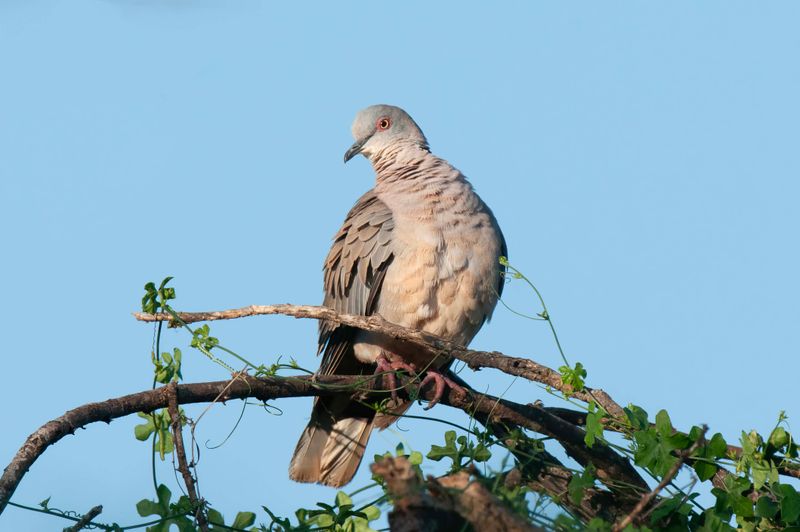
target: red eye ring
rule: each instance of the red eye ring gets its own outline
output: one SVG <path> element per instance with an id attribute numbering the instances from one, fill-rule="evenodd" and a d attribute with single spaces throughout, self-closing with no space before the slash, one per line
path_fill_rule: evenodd
<path id="1" fill-rule="evenodd" d="M 382 131 L 389 129 L 391 126 L 391 121 L 389 117 L 382 117 L 377 120 L 376 125 L 377 130 Z"/>

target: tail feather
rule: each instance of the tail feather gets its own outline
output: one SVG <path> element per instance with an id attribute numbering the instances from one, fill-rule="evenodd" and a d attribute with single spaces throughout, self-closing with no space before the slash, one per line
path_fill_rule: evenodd
<path id="1" fill-rule="evenodd" d="M 315 482 L 337 487 L 344 485 L 352 479 L 362 459 L 373 425 L 374 411 L 358 403 L 352 402 L 349 397 L 318 398 L 315 403 L 309 423 L 299 440 L 289 467 L 289 477 L 298 482 Z"/>

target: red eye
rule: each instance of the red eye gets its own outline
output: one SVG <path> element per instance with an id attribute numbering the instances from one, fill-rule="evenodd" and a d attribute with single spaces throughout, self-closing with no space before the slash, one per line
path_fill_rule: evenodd
<path id="1" fill-rule="evenodd" d="M 391 120 L 387 117 L 383 117 L 379 119 L 378 120 L 376 124 L 377 129 L 381 131 L 386 130 L 391 126 Z"/>

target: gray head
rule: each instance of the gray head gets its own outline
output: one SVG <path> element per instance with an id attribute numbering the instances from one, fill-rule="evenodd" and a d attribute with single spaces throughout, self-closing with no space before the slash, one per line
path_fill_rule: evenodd
<path id="1" fill-rule="evenodd" d="M 344 161 L 346 162 L 359 153 L 371 160 L 389 147 L 405 144 L 428 150 L 428 143 L 420 128 L 406 112 L 398 107 L 387 105 L 373 105 L 358 112 L 352 126 L 352 132 L 355 142 L 345 154 Z"/>

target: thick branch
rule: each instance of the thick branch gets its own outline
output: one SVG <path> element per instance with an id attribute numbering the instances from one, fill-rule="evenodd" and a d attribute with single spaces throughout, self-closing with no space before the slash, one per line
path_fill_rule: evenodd
<path id="1" fill-rule="evenodd" d="M 480 483 L 470 478 L 470 474 L 465 471 L 461 471 L 455 474 L 436 479 L 432 477 L 428 477 L 428 488 L 435 499 L 449 503 L 457 513 L 472 524 L 474 529 L 481 531 L 533 532 L 543 530 L 529 524 L 519 516 L 513 513 Z"/>
<path id="2" fill-rule="evenodd" d="M 0 477 L 0 513 L 2 513 L 21 479 L 35 461 L 46 449 L 67 435 L 88 424 L 100 421 L 108 423 L 113 419 L 141 412 L 150 412 L 168 405 L 168 389 L 164 387 L 128 395 L 98 403 L 89 403 L 69 411 L 62 416 L 47 423 L 30 435 Z M 278 397 L 293 397 L 327 393 L 316 389 L 307 379 L 255 379 L 247 377 L 238 377 L 232 381 L 222 381 L 205 383 L 177 385 L 178 404 L 209 402 L 217 400 L 240 399 L 251 397 L 266 401 Z M 351 377 L 326 379 L 329 384 L 352 384 L 356 381 Z"/>
<path id="3" fill-rule="evenodd" d="M 495 437 L 505 442 L 508 448 L 517 460 L 519 469 L 514 469 L 515 473 L 509 473 L 505 482 L 515 485 L 523 481 L 535 492 L 546 495 L 573 514 L 586 522 L 597 516 L 613 522 L 630 512 L 636 501 L 628 497 L 618 497 L 612 492 L 594 488 L 584 489 L 582 498 L 578 503 L 574 503 L 568 493 L 568 488 L 574 474 L 551 454 L 537 445 L 533 440 L 515 438 L 512 433 L 513 427 L 491 421 L 487 415 L 475 411 L 473 418 L 490 430 Z M 545 410 L 573 424 L 585 424 L 585 413 L 559 408 L 550 407 Z M 468 384 L 455 374 L 449 376 L 463 387 L 469 388 Z"/>
<path id="4" fill-rule="evenodd" d="M 422 331 L 411 329 L 390 323 L 378 315 L 364 316 L 340 314 L 329 308 L 320 306 L 278 304 L 280 305 L 253 305 L 237 309 L 207 312 L 182 312 L 176 313 L 184 323 L 232 319 L 262 315 L 285 315 L 297 318 L 310 318 L 330 321 L 368 331 L 381 333 L 429 352 L 434 356 L 450 357 L 466 362 L 471 369 L 492 368 L 542 384 L 569 394 L 578 399 L 587 402 L 594 401 L 615 418 L 624 419 L 625 415 L 621 407 L 615 402 L 603 390 L 587 388 L 581 391 L 575 391 L 568 385 L 563 382 L 559 373 L 528 358 L 511 357 L 495 351 L 489 352 L 471 350 L 437 336 Z M 160 314 L 134 313 L 135 319 L 147 322 L 165 321 L 174 322 L 174 317 L 169 314 Z"/>
<path id="5" fill-rule="evenodd" d="M 426 491 L 423 481 L 416 473 L 408 460 L 403 457 L 387 457 L 370 465 L 372 473 L 381 477 L 385 483 L 387 491 L 391 497 L 393 507 L 388 516 L 388 520 L 391 532 L 444 532 L 464 529 L 468 523 L 452 508 L 446 508 L 436 502 Z"/>
<path id="6" fill-rule="evenodd" d="M 582 463 L 594 462 L 599 476 L 613 490 L 619 489 L 624 493 L 636 488 L 643 492 L 647 490 L 646 484 L 627 461 L 600 443 L 589 449 L 583 441 L 583 431 L 537 406 L 524 406 L 475 392 L 470 393 L 449 389 L 440 402 L 461 409 L 471 415 L 482 415 L 491 423 L 527 428 L 557 439 L 572 456 Z M 89 423 L 100 421 L 109 422 L 113 419 L 139 412 L 149 412 L 168 406 L 171 387 L 163 387 L 100 402 L 83 405 L 44 425 L 28 438 L 0 478 L 0 512 L 1 514 L 23 476 L 41 454 L 51 445 Z M 308 377 L 274 377 L 256 378 L 245 375 L 238 375 L 229 381 L 176 385 L 175 390 L 179 404 L 184 404 L 254 398 L 265 401 L 281 397 L 320 396 L 356 390 L 366 390 L 371 379 L 360 376 L 318 376 L 315 381 Z M 427 389 L 420 392 L 420 398 L 430 399 L 434 391 Z M 381 389 L 370 392 L 386 395 Z"/>
<path id="7" fill-rule="evenodd" d="M 470 474 L 464 471 L 440 478 L 428 477 L 428 481 L 422 481 L 406 457 L 387 457 L 371 465 L 372 472 L 382 477 L 393 500 L 394 507 L 388 518 L 392 532 L 420 531 L 435 532 L 465 529 L 464 520 L 475 530 L 483 531 L 536 532 L 542 529 L 533 526 L 512 512 L 483 486 L 470 478 Z"/>

